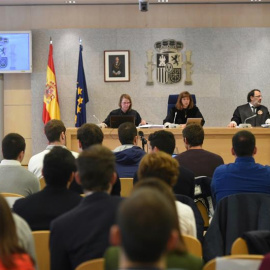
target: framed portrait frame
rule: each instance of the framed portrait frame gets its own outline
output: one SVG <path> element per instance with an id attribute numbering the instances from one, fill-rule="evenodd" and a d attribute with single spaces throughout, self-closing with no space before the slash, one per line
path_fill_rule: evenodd
<path id="1" fill-rule="evenodd" d="M 104 51 L 104 81 L 107 82 L 129 82 L 130 80 L 130 51 L 128 50 L 116 50 L 112 51 Z"/>

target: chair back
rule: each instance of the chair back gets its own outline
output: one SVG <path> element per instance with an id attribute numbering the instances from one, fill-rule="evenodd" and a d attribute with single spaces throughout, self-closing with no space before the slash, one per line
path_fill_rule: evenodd
<path id="1" fill-rule="evenodd" d="M 19 194 L 13 193 L 1 193 L 2 196 L 5 197 L 6 200 L 10 208 L 12 209 L 15 202 L 17 200 L 20 198 L 24 198 L 24 196 Z"/>
<path id="2" fill-rule="evenodd" d="M 189 235 L 183 235 L 183 239 L 187 248 L 188 252 L 195 256 L 202 257 L 202 247 L 200 241 L 194 237 Z"/>
<path id="3" fill-rule="evenodd" d="M 129 197 L 133 188 L 133 178 L 120 178 L 121 186 L 121 197 Z"/>
<path id="4" fill-rule="evenodd" d="M 97 258 L 99 259 L 95 259 L 87 261 L 82 263 L 74 269 L 77 270 L 104 270 L 104 258 Z"/>
<path id="5" fill-rule="evenodd" d="M 237 238 L 234 242 L 232 246 L 231 253 L 233 255 L 245 254 L 249 254 L 248 247 L 246 242 L 243 238 L 239 237 L 240 238 Z"/>
<path id="6" fill-rule="evenodd" d="M 222 268 L 223 270 L 226 264 L 226 269 L 233 270 L 251 270 L 258 269 L 260 265 L 263 258 L 263 256 L 261 255 L 230 255 L 228 256 L 218 257 L 214 259 L 211 260 L 204 265 L 203 270 L 218 270 L 219 268 L 218 264 L 222 264 L 223 268 Z"/>
<path id="7" fill-rule="evenodd" d="M 198 200 L 196 201 L 196 205 L 200 212 L 204 222 L 204 230 L 208 230 L 207 229 L 209 226 L 209 219 L 208 210 L 206 206 L 204 205 L 202 201 Z"/>
<path id="8" fill-rule="evenodd" d="M 41 270 L 50 270 L 50 255 L 49 242 L 50 232 L 49 230 L 47 231 L 33 231 L 32 233 L 34 240 L 35 244 L 35 248 L 37 261 L 38 269 Z"/>
<path id="9" fill-rule="evenodd" d="M 170 95 L 169 95 L 168 99 L 167 114 L 168 115 L 170 111 L 175 105 L 177 101 L 179 94 L 172 94 Z M 193 94 L 191 94 L 194 104 L 195 106 L 196 104 L 196 96 Z"/>
<path id="10" fill-rule="evenodd" d="M 43 177 L 39 179 L 40 185 L 40 190 L 45 189 L 43 188 L 47 185 L 46 184 L 44 177 Z"/>

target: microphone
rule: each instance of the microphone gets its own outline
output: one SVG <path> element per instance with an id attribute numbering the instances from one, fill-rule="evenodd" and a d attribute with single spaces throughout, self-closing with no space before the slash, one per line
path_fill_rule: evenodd
<path id="1" fill-rule="evenodd" d="M 145 147 L 143 147 L 147 144 L 147 140 L 144 138 L 144 134 L 143 131 L 139 131 L 138 134 L 139 135 L 142 142 L 142 147 L 144 151 L 145 149 Z"/>
<path id="2" fill-rule="evenodd" d="M 246 121 L 257 116 L 257 114 L 255 114 L 245 119 L 244 124 L 246 124 Z"/>
<path id="3" fill-rule="evenodd" d="M 175 114 L 173 124 L 175 124 L 175 120 L 177 115 L 177 112 L 175 112 Z"/>
<path id="4" fill-rule="evenodd" d="M 248 117 L 245 119 L 243 124 L 239 124 L 239 128 L 251 128 L 252 127 L 251 124 L 246 123 L 246 121 L 255 117 L 257 117 L 257 114 L 253 114 L 252 116 Z"/>
<path id="5" fill-rule="evenodd" d="M 94 114 L 93 116 L 98 122 L 99 124 L 100 122 L 100 121 Z"/>

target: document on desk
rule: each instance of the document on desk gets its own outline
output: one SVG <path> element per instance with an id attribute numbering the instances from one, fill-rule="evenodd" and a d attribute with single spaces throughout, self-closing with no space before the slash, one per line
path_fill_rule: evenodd
<path id="1" fill-rule="evenodd" d="M 164 126 L 162 125 L 151 124 L 147 124 L 145 125 L 141 125 L 137 127 L 140 128 L 160 128 L 161 129 L 162 128 L 163 130 Z"/>

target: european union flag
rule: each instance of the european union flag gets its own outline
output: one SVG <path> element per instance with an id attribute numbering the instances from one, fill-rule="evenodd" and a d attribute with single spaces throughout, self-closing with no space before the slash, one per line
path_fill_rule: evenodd
<path id="1" fill-rule="evenodd" d="M 78 67 L 77 84 L 76 98 L 75 117 L 75 127 L 80 127 L 82 124 L 86 123 L 86 104 L 89 100 L 88 98 L 88 94 L 84 71 L 82 55 L 83 48 L 80 44 L 79 59 Z"/>

